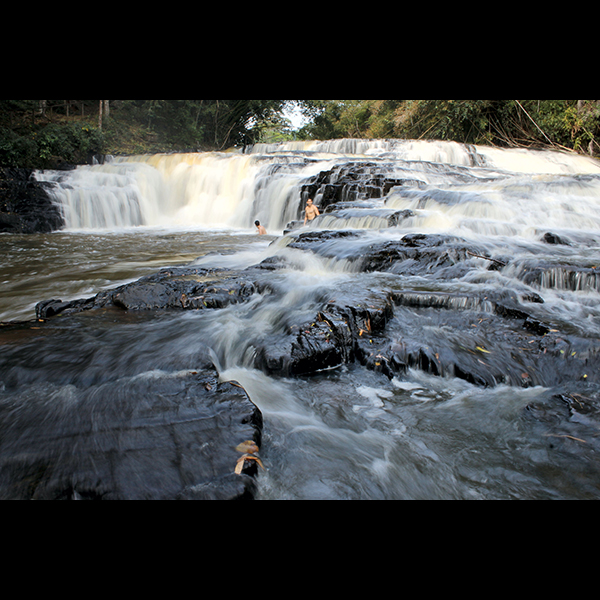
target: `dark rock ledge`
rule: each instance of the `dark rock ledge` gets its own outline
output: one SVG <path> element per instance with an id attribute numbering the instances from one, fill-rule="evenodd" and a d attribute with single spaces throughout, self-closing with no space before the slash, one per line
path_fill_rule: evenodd
<path id="1" fill-rule="evenodd" d="M 159 377 L 126 377 L 89 386 L 72 386 L 69 394 L 46 383 L 42 388 L 31 387 L 24 396 L 0 396 L 0 500 L 252 500 L 256 491 L 256 462 L 246 462 L 242 474 L 234 473 L 240 455 L 236 446 L 251 439 L 260 448 L 263 416 L 241 387 L 234 383 L 220 383 L 207 349 L 198 359 L 198 370 L 181 372 Z"/>
<path id="2" fill-rule="evenodd" d="M 0 233 L 19 233 L 24 234 L 47 233 L 61 229 L 64 225 L 64 221 L 59 209 L 53 202 L 47 191 L 53 184 L 37 182 L 34 177 L 32 169 L 0 168 Z"/>
<path id="3" fill-rule="evenodd" d="M 0 366 L 5 375 L 0 392 L 0 499 L 75 500 L 251 500 L 256 492 L 257 461 L 244 461 L 242 473 L 235 473 L 241 454 L 236 447 L 251 440 L 260 448 L 262 432 L 262 414 L 238 383 L 222 383 L 207 346 L 194 360 L 195 369 L 153 378 L 131 376 L 127 371 L 95 373 L 93 365 L 87 367 L 88 372 L 72 383 L 73 393 L 64 398 L 60 373 L 48 372 L 43 389 L 30 388 L 28 367 L 8 358 L 0 359 Z M 54 300 L 41 302 L 37 308 L 38 321 L 33 329 L 41 329 L 43 335 L 63 335 L 60 328 L 81 327 L 72 320 L 85 311 L 105 311 L 198 310 L 216 309 L 244 300 L 261 289 L 260 285 L 244 279 L 205 269 L 182 268 L 167 270 L 92 298 L 65 302 Z M 10 345 L 18 338 L 29 349 L 36 343 L 31 323 L 4 324 L 0 331 Z M 21 393 L 11 394 L 24 386 L 28 389 L 23 400 Z M 52 403 L 46 400 L 47 393 L 54 394 Z"/>
<path id="4" fill-rule="evenodd" d="M 544 302 L 539 295 L 484 289 L 467 297 L 448 293 L 390 289 L 370 290 L 354 289 L 323 305 L 309 321 L 293 323 L 287 333 L 256 348 L 256 367 L 270 374 L 286 376 L 303 375 L 357 362 L 391 377 L 416 367 L 438 376 L 455 376 L 481 386 L 505 384 L 527 387 L 536 385 L 551 386 L 570 379 L 600 380 L 600 349 L 595 340 L 582 338 L 537 318 L 534 307 Z M 285 260 L 279 257 L 241 272 L 224 272 L 195 268 L 168 269 L 90 299 L 65 302 L 53 300 L 40 303 L 37 308 L 38 319 L 107 307 L 130 310 L 211 310 L 246 301 L 257 293 L 277 293 L 268 276 L 272 271 L 285 266 Z M 411 234 L 400 240 L 366 248 L 358 244 L 356 260 L 363 272 L 379 271 L 402 276 L 425 275 L 433 281 L 463 276 L 482 259 L 489 260 L 489 270 L 501 268 L 504 263 L 492 257 L 486 257 L 483 250 L 455 237 Z M 330 241 L 362 234 L 354 232 L 312 231 L 298 235 L 288 247 L 311 252 L 330 252 Z"/>
<path id="5" fill-rule="evenodd" d="M 233 303 L 243 302 L 257 292 L 263 291 L 267 287 L 247 277 L 239 277 L 211 269 L 183 267 L 179 268 L 166 269 L 132 283 L 99 294 L 92 298 L 64 302 L 54 299 L 41 302 L 36 307 L 37 319 L 44 319 L 61 314 L 65 315 L 78 313 L 87 310 L 113 307 L 126 310 L 144 310 L 189 309 L 198 310 L 223 308 Z"/>

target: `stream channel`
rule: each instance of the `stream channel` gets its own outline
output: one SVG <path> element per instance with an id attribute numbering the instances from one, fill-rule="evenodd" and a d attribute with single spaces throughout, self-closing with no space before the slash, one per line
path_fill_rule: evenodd
<path id="1" fill-rule="evenodd" d="M 97 418 L 168 380 L 199 369 L 198 359 L 208 349 L 221 380 L 239 383 L 262 415 L 260 460 L 252 496 L 258 500 L 390 500 L 596 499 L 600 497 L 600 371 L 600 163 L 587 157 L 560 153 L 497 149 L 438 142 L 340 140 L 257 146 L 242 153 L 205 153 L 117 158 L 69 172 L 38 172 L 35 178 L 54 184 L 51 193 L 64 214 L 65 229 L 49 234 L 0 236 L 0 410 L 1 498 L 28 497 L 19 482 L 32 477 L 22 439 L 59 435 L 78 414 Z M 43 301 L 89 299 L 178 268 L 193 269 L 199 283 L 245 285 L 240 301 L 192 305 L 182 292 L 180 306 L 98 306 L 36 319 L 36 305 Z M 151 461 L 140 460 L 130 469 L 141 482 L 139 497 L 171 499 Z M 55 448 L 36 447 L 36 464 L 54 464 L 77 452 L 77 444 Z M 321 216 L 304 227 L 302 210 L 309 195 L 321 209 Z M 73 497 L 82 497 L 75 484 L 81 465 L 71 472 Z M 267 228 L 267 236 L 256 235 L 256 218 Z"/>

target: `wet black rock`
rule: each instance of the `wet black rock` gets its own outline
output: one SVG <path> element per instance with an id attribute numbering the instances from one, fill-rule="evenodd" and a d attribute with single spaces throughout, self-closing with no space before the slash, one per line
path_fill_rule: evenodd
<path id="1" fill-rule="evenodd" d="M 534 307 L 543 304 L 543 299 L 531 291 L 521 294 L 511 291 L 481 289 L 468 295 L 406 289 L 386 289 L 357 289 L 341 292 L 333 299 L 328 298 L 310 320 L 294 321 L 294 315 L 286 317 L 285 331 L 255 343 L 255 367 L 268 373 L 289 376 L 309 374 L 355 362 L 391 377 L 413 367 L 438 376 L 457 377 L 483 387 L 504 384 L 522 387 L 558 384 L 561 380 L 572 378 L 590 381 L 600 372 L 600 351 L 591 340 L 560 333 L 560 328 L 538 316 Z M 129 311 L 152 310 L 195 310 L 218 309 L 248 300 L 258 293 L 279 294 L 271 276 L 277 269 L 287 266 L 285 257 L 274 257 L 241 272 L 224 272 L 194 268 L 169 269 L 89 299 L 69 302 L 51 301 L 39 303 L 37 313 L 40 319 L 98 308 L 115 308 Z M 324 256 L 340 257 L 340 244 L 348 248 L 348 257 L 360 271 L 385 273 L 398 276 L 401 282 L 405 276 L 426 276 L 430 280 L 464 277 L 471 269 L 481 269 L 481 260 L 486 261 L 489 269 L 502 269 L 506 263 L 485 254 L 485 250 L 454 236 L 410 234 L 398 240 L 371 245 L 365 231 L 343 230 L 310 230 L 295 235 L 287 247 Z"/>
<path id="2" fill-rule="evenodd" d="M 52 370 L 46 372 L 43 384 L 8 382 L 0 397 L 0 500 L 234 500 L 253 499 L 255 491 L 256 462 L 247 462 L 244 471 L 238 475 L 235 471 L 237 463 L 242 456 L 236 449 L 239 444 L 251 440 L 260 448 L 262 432 L 262 415 L 240 386 L 234 383 L 221 383 L 206 348 L 203 355 L 196 356 L 197 369 L 174 372 L 142 372 L 135 375 L 105 373 L 101 382 L 65 386 L 54 380 Z M 14 387 L 22 393 L 11 395 Z"/>
<path id="3" fill-rule="evenodd" d="M 477 261 L 487 261 L 489 271 L 507 266 L 503 260 L 485 255 L 485 250 L 460 238 L 446 235 L 407 234 L 402 239 L 374 244 L 353 244 L 343 256 L 357 265 L 361 272 L 385 272 L 400 275 L 429 275 L 435 278 L 449 279 L 463 276 L 469 271 L 479 266 Z M 337 240 L 348 239 L 356 241 L 367 238 L 365 231 L 347 230 L 323 231 L 317 230 L 298 234 L 289 247 L 312 252 L 328 257 L 333 257 L 342 255 L 338 246 L 331 244 Z"/>
<path id="4" fill-rule="evenodd" d="M 378 203 L 371 201 L 344 201 L 328 205 L 323 211 L 323 214 L 328 214 L 335 213 L 341 211 L 348 210 L 369 211 L 380 207 Z"/>
<path id="5" fill-rule="evenodd" d="M 314 224 L 318 227 L 324 226 L 338 228 L 344 227 L 345 223 L 364 224 L 368 224 L 369 228 L 380 229 L 398 227 L 402 225 L 404 221 L 414 216 L 413 212 L 409 210 L 398 210 L 376 207 L 358 207 L 352 206 L 352 203 L 339 203 L 328 207 L 325 214 L 317 218 Z M 336 218 L 337 224 L 332 224 L 331 218 Z"/>
<path id="6" fill-rule="evenodd" d="M 302 250 L 307 250 L 316 254 L 328 255 L 322 250 L 330 247 L 332 241 L 343 240 L 355 240 L 364 237 L 365 233 L 361 231 L 349 230 L 336 230 L 332 231 L 326 230 L 315 230 L 297 234 L 292 242 L 287 247 Z"/>
<path id="7" fill-rule="evenodd" d="M 600 350 L 594 343 L 571 332 L 568 336 L 555 324 L 546 322 L 535 312 L 535 306 L 543 304 L 543 298 L 531 291 L 520 294 L 510 290 L 484 289 L 465 295 L 429 291 L 381 289 L 377 292 L 357 288 L 351 292 L 345 291 L 322 307 L 309 322 L 294 324 L 283 338 L 258 349 L 256 367 L 271 373 L 286 375 L 308 374 L 355 362 L 391 377 L 413 368 L 441 377 L 456 377 L 485 388 L 503 384 L 520 387 L 551 386 L 566 380 L 596 381 L 600 365 Z M 326 256 L 339 256 L 339 243 L 352 239 L 357 250 L 352 259 L 361 271 L 376 271 L 398 275 L 400 282 L 404 276 L 426 276 L 430 280 L 462 277 L 472 269 L 480 269 L 482 260 L 487 261 L 489 269 L 501 269 L 506 263 L 486 255 L 484 250 L 453 236 L 410 234 L 401 240 L 374 245 L 360 245 L 361 238 L 367 240 L 363 231 L 311 231 L 297 235 L 289 247 Z"/>
<path id="8" fill-rule="evenodd" d="M 600 349 L 594 341 L 543 319 L 543 298 L 525 287 L 523 292 L 473 287 L 472 293 L 455 293 L 409 288 L 408 277 L 431 281 L 461 277 L 487 263 L 489 269 L 503 269 L 510 259 L 488 256 L 482 248 L 455 236 L 409 234 L 398 240 L 375 244 L 365 231 L 309 231 L 293 234 L 288 249 L 339 258 L 342 246 L 358 271 L 383 273 L 381 287 L 350 286 L 312 299 L 318 307 L 309 319 L 304 312 L 282 315 L 279 329 L 252 341 L 255 368 L 276 376 L 306 376 L 356 363 L 391 379 L 414 369 L 439 377 L 455 377 L 481 387 L 499 386 L 554 388 L 569 385 L 569 403 L 558 403 L 559 411 L 547 406 L 532 406 L 530 413 L 542 420 L 548 414 L 562 420 L 556 435 L 582 436 L 590 431 L 578 429 L 581 420 L 597 420 L 597 402 L 583 401 L 580 390 L 600 384 Z M 222 385 L 207 355 L 202 370 L 153 379 L 120 375 L 116 406 L 114 386 L 105 386 L 95 372 L 74 383 L 74 397 L 49 404 L 40 397 L 24 407 L 0 406 L 8 435 L 0 437 L 0 497 L 39 498 L 251 498 L 255 492 L 253 470 L 235 476 L 236 445 L 248 439 L 260 440 L 261 414 L 235 384 Z M 125 316 L 156 311 L 217 310 L 253 299 L 257 294 L 278 297 L 276 270 L 286 267 L 288 256 L 276 256 L 241 272 L 185 267 L 168 269 L 90 298 L 68 302 L 53 300 L 38 304 L 38 317 L 53 322 L 53 315 L 80 317 L 84 311 L 109 310 Z M 113 396 L 104 413 L 97 402 L 109 392 Z M 527 271 L 532 284 L 543 282 L 539 271 Z M 41 429 L 39 448 L 33 434 Z"/>
<path id="9" fill-rule="evenodd" d="M 64 221 L 59 209 L 53 202 L 48 193 L 51 184 L 47 183 L 37 182 L 33 176 L 33 171 L 29 169 L 5 168 L 0 168 L 0 232 L 29 234 L 36 233 L 47 233 L 61 229 L 64 225 Z"/>
<path id="10" fill-rule="evenodd" d="M 543 236 L 542 241 L 548 244 L 555 245 L 571 245 L 571 242 L 565 238 L 559 236 L 551 232 L 548 232 Z"/>
<path id="11" fill-rule="evenodd" d="M 304 222 L 300 220 L 296 220 L 291 222 L 287 224 L 283 232 L 283 235 L 287 235 L 293 231 L 301 228 L 304 224 Z"/>
<path id="12" fill-rule="evenodd" d="M 383 164 L 368 162 L 354 162 L 337 166 L 328 171 L 321 172 L 302 186 L 302 197 L 305 202 L 309 197 L 313 199 L 323 213 L 330 205 L 348 202 L 352 202 L 383 198 L 395 187 L 421 187 L 424 183 L 416 180 L 396 178 L 393 174 L 394 170 L 392 165 L 388 168 Z"/>
<path id="13" fill-rule="evenodd" d="M 156 311 L 217 309 L 249 299 L 261 287 L 259 269 L 254 280 L 239 274 L 199 268 L 171 268 L 88 299 L 70 301 L 50 300 L 39 303 L 36 312 L 48 344 L 57 336 L 67 335 L 73 347 L 73 356 L 61 356 L 61 364 L 82 363 L 86 367 L 78 369 L 75 379 L 41 360 L 32 374 L 17 365 L 1 365 L 8 374 L 3 383 L 5 391 L 32 386 L 30 393 L 17 395 L 29 400 L 15 410 L 8 401 L 0 407 L 0 499 L 253 499 L 255 492 L 256 461 L 247 461 L 241 476 L 234 472 L 240 456 L 235 447 L 248 439 L 260 446 L 262 415 L 238 384 L 221 382 L 208 347 L 193 352 L 194 371 L 169 364 L 169 357 L 156 353 L 162 367 L 157 371 L 140 356 L 118 356 L 115 350 L 108 358 L 85 337 L 87 315 L 96 314 L 95 330 L 102 331 L 103 314 L 110 333 L 112 321 Z M 46 388 L 38 390 L 34 382 L 43 375 Z M 70 386 L 73 392 L 64 397 L 64 388 Z M 52 349 L 43 355 L 54 356 Z"/>
<path id="14" fill-rule="evenodd" d="M 354 295 L 344 294 L 343 300 L 327 302 L 311 321 L 291 325 L 285 335 L 257 348 L 255 367 L 268 373 L 287 376 L 304 375 L 334 368 L 357 361 L 363 364 L 369 364 L 374 341 L 384 333 L 388 322 L 394 314 L 389 296 L 384 292 L 357 290 Z"/>
<path id="15" fill-rule="evenodd" d="M 543 303 L 543 298 L 529 291 L 520 295 L 513 291 L 483 290 L 467 295 L 405 289 L 386 289 L 342 290 L 333 300 L 329 295 L 310 320 L 294 321 L 294 315 L 285 316 L 285 331 L 255 342 L 255 367 L 268 373 L 288 376 L 305 375 L 357 362 L 391 377 L 413 367 L 438 376 L 457 377 L 482 386 L 505 384 L 525 387 L 556 384 L 566 378 L 594 380 L 600 366 L 600 352 L 592 341 L 562 334 L 557 326 L 537 316 L 534 307 Z M 279 255 L 239 273 L 189 267 L 168 269 L 89 299 L 64 302 L 53 300 L 40 303 L 37 308 L 37 317 L 43 319 L 95 309 L 108 308 L 130 311 L 165 310 L 216 310 L 248 300 L 258 293 L 279 294 L 271 273 L 286 266 L 286 259 Z M 377 271 L 402 277 L 418 275 L 434 280 L 462 277 L 471 269 L 480 268 L 482 259 L 500 269 L 504 263 L 484 254 L 484 250 L 454 236 L 410 234 L 399 240 L 372 245 L 365 231 L 332 231 L 312 230 L 297 234 L 287 247 L 324 256 L 339 256 L 339 245 L 350 241 L 351 258 L 360 271 Z"/>
<path id="16" fill-rule="evenodd" d="M 405 236 L 400 240 L 372 246 L 365 250 L 361 259 L 362 263 L 362 270 L 367 272 L 380 271 L 394 273 L 400 275 L 414 275 L 431 274 L 439 278 L 448 278 L 457 277 L 474 267 L 464 264 L 482 254 L 482 250 L 458 238 L 450 236 L 411 234 Z"/>
<path id="17" fill-rule="evenodd" d="M 209 269 L 181 267 L 163 270 L 156 274 L 142 278 L 135 282 L 121 286 L 113 290 L 100 293 L 93 298 L 65 301 L 53 299 L 40 302 L 36 308 L 37 319 L 45 319 L 61 314 L 73 314 L 92 309 L 114 307 L 126 310 L 137 310 L 193 309 L 198 310 L 223 308 L 229 305 L 245 301 L 254 294 L 264 289 L 264 285 L 242 276 L 230 276 L 226 273 Z"/>

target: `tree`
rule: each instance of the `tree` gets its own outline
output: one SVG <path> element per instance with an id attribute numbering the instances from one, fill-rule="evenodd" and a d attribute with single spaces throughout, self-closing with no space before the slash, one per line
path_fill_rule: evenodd
<path id="1" fill-rule="evenodd" d="M 110 117 L 110 109 L 109 105 L 110 101 L 108 100 L 99 100 L 99 123 L 98 127 L 102 131 L 104 119 Z"/>
<path id="2" fill-rule="evenodd" d="M 259 139 L 262 125 L 283 112 L 284 100 L 128 100 L 122 102 L 124 112 L 154 133 L 163 143 L 181 148 L 194 148 L 201 147 L 220 150 L 230 146 L 251 144 Z"/>

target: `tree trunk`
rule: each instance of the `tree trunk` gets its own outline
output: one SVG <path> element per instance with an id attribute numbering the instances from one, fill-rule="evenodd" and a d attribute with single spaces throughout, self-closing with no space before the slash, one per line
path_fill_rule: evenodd
<path id="1" fill-rule="evenodd" d="M 103 100 L 100 100 L 99 103 L 99 124 L 98 126 L 100 130 L 102 130 L 103 120 Z"/>

